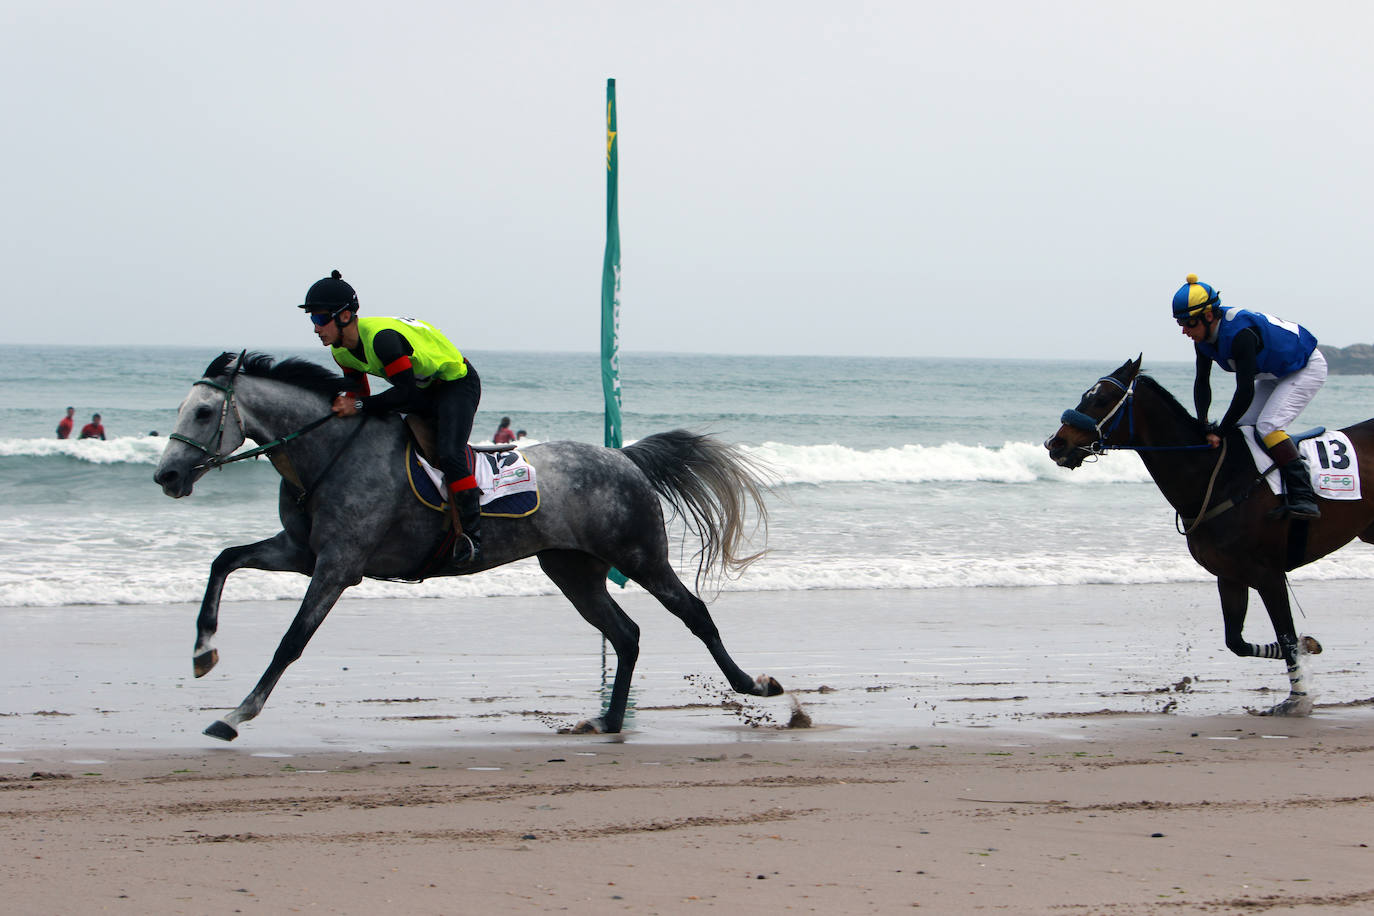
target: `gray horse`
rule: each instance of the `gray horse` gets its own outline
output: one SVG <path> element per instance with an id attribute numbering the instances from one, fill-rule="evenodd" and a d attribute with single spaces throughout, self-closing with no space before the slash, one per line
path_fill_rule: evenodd
<path id="1" fill-rule="evenodd" d="M 225 577 L 241 567 L 296 572 L 311 577 L 304 600 L 259 682 L 237 708 L 205 729 L 205 734 L 228 741 L 237 737 L 237 726 L 257 716 L 285 669 L 294 662 L 344 591 L 364 578 L 415 579 L 422 562 L 443 545 L 447 517 L 421 504 L 411 492 L 404 463 L 407 435 L 400 417 L 348 418 L 325 422 L 333 395 L 346 386 L 342 378 L 309 361 L 226 353 L 214 360 L 186 397 L 153 479 L 169 497 L 186 497 L 204 471 L 220 465 L 248 439 L 258 443 L 284 477 L 278 498 L 283 530 L 265 541 L 225 549 L 213 562 L 198 619 L 193 661 L 196 678 L 207 674 L 219 660 L 212 644 Z M 649 436 L 621 450 L 568 441 L 540 444 L 522 450 L 536 470 L 541 493 L 538 512 L 523 518 L 488 518 L 483 524 L 483 555 L 479 567 L 437 566 L 421 575 L 466 575 L 532 556 L 583 617 L 603 634 L 618 656 L 612 693 L 601 716 L 579 723 L 576 732 L 620 732 L 639 649 L 639 629 L 608 594 L 605 578 L 613 566 L 648 591 L 700 638 L 736 692 L 757 696 L 778 696 L 783 688 L 770 676 L 749 677 L 729 656 L 704 602 L 681 582 L 669 563 L 661 495 L 702 539 L 696 585 L 699 592 L 703 576 L 736 574 L 761 554 L 741 555 L 747 541 L 746 518 L 751 512 L 766 532 L 762 470 L 734 448 L 709 437 L 678 430 Z"/>

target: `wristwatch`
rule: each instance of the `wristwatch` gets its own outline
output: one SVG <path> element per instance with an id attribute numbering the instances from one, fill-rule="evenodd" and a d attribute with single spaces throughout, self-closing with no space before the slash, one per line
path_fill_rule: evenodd
<path id="1" fill-rule="evenodd" d="M 356 399 L 353 403 L 354 409 L 359 412 L 364 412 L 364 401 L 361 399 Z"/>

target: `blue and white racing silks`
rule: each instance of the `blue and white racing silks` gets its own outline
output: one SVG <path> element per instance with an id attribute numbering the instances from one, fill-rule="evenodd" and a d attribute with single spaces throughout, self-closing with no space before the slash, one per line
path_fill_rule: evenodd
<path id="1" fill-rule="evenodd" d="M 1265 313 L 1235 308 L 1223 309 L 1216 342 L 1196 344 L 1198 351 L 1212 359 L 1226 371 L 1234 372 L 1232 348 L 1236 335 L 1245 328 L 1253 328 L 1259 336 L 1262 345 L 1257 356 L 1257 377 L 1281 378 L 1303 368 L 1317 344 L 1315 336 L 1298 324 Z"/>

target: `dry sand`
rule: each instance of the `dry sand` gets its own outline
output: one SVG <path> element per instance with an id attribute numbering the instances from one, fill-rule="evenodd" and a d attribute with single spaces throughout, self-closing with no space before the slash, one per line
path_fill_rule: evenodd
<path id="1" fill-rule="evenodd" d="M 83 759 L 70 749 L 44 751 L 0 767 L 0 893 L 7 914 L 320 913 L 689 913 L 706 909 L 761 912 L 888 913 L 917 908 L 936 913 L 1310 913 L 1374 911 L 1374 718 L 1358 706 L 1302 719 L 1152 715 L 1085 717 L 1078 740 L 1021 731 L 921 728 L 863 744 L 794 731 L 772 740 L 702 746 L 556 737 L 535 748 L 454 747 L 389 753 L 303 752 L 289 758 L 254 756 L 239 748 L 176 752 L 110 752 Z"/>

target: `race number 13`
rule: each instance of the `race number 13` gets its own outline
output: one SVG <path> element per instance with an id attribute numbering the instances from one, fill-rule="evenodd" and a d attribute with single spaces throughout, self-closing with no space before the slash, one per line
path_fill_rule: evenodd
<path id="1" fill-rule="evenodd" d="M 1318 460 L 1323 468 L 1340 470 L 1350 466 L 1350 458 L 1343 442 L 1334 440 L 1328 441 L 1319 439 L 1315 444 Z M 1331 449 L 1328 454 L 1328 445 Z"/>

